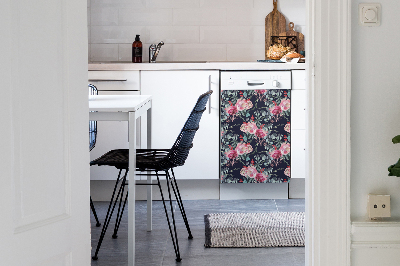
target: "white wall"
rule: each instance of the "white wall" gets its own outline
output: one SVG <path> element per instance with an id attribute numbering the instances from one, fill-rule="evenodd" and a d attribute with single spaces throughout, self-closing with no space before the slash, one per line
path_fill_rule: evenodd
<path id="1" fill-rule="evenodd" d="M 265 49 L 264 43 L 265 35 L 265 18 L 273 9 L 273 0 L 113 0 L 88 0 L 89 56 L 89 62 L 124 61 L 131 61 L 131 46 L 136 34 L 140 34 L 143 45 L 143 61 L 148 63 L 148 48 L 151 43 L 157 43 L 162 40 L 166 43 L 162 48 L 158 58 L 159 61 L 254 61 L 258 59 L 264 59 Z M 305 34 L 305 0 L 280 0 L 278 4 L 278 9 L 286 18 L 287 23 L 294 22 L 296 30 Z"/>
<path id="2" fill-rule="evenodd" d="M 399 265 L 400 243 L 399 239 L 400 217 L 400 177 L 388 177 L 388 166 L 395 163 L 400 156 L 400 144 L 391 144 L 391 138 L 400 133 L 400 86 L 399 82 L 400 64 L 400 56 L 397 52 L 400 45 L 400 35 L 397 24 L 400 7 L 400 2 L 391 0 L 380 0 L 382 7 L 382 16 L 381 27 L 363 27 L 358 25 L 358 4 L 366 1 L 362 0 L 352 1 L 352 90 L 351 113 L 351 217 L 353 222 L 352 229 L 352 240 L 351 265 L 359 266 L 388 265 Z M 366 222 L 367 212 L 367 197 L 368 193 L 385 194 L 391 194 L 391 201 L 392 219 L 382 221 Z"/>
<path id="3" fill-rule="evenodd" d="M 399 80 L 400 66 L 400 54 L 397 52 L 400 46 L 400 32 L 398 28 L 398 12 L 400 8 L 400 1 L 384 0 L 379 1 L 382 5 L 382 16 L 381 27 L 363 27 L 358 25 L 358 4 L 365 1 L 358 0 L 352 2 L 352 89 L 351 112 L 351 214 L 353 219 L 366 216 L 367 193 L 382 193 L 391 195 L 392 216 L 400 217 L 400 177 L 389 177 L 387 169 L 389 165 L 394 164 L 400 156 L 400 144 L 392 144 L 391 139 L 400 133 L 400 84 Z"/>

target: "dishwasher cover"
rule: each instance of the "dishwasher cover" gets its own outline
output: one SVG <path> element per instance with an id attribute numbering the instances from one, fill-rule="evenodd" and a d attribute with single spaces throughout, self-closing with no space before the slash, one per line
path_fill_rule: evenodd
<path id="1" fill-rule="evenodd" d="M 221 91 L 221 107 L 220 111 L 221 121 L 220 127 L 221 132 L 220 160 L 221 174 L 221 183 L 280 183 L 289 182 L 290 178 L 290 120 L 291 116 L 290 89 L 269 89 L 267 90 L 225 90 Z"/>

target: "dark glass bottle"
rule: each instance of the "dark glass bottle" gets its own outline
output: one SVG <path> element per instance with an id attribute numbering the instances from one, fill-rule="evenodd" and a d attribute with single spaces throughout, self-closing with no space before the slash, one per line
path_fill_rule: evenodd
<path id="1" fill-rule="evenodd" d="M 136 35 L 135 41 L 132 44 L 132 62 L 135 63 L 142 63 L 142 43 L 140 40 L 140 35 Z"/>

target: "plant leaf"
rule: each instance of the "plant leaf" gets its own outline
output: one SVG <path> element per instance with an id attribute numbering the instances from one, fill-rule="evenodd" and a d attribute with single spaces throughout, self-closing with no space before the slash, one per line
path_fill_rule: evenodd
<path id="1" fill-rule="evenodd" d="M 399 143 L 400 143 L 400 135 L 395 136 L 392 140 L 392 141 L 394 144 Z"/>

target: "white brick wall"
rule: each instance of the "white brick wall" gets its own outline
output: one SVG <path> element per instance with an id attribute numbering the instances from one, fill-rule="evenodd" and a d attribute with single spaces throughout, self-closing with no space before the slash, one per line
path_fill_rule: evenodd
<path id="1" fill-rule="evenodd" d="M 151 43 L 157 43 L 162 40 L 165 44 L 162 48 L 158 57 L 158 61 L 255 61 L 259 59 L 264 59 L 264 41 L 265 35 L 264 28 L 265 18 L 273 8 L 272 0 L 88 0 L 88 18 L 89 62 L 131 61 L 131 46 L 136 34 L 140 34 L 143 45 L 143 62 L 148 62 L 148 48 Z M 305 0 L 278 0 L 278 10 L 286 17 L 287 23 L 295 22 L 295 30 L 305 34 Z"/>

